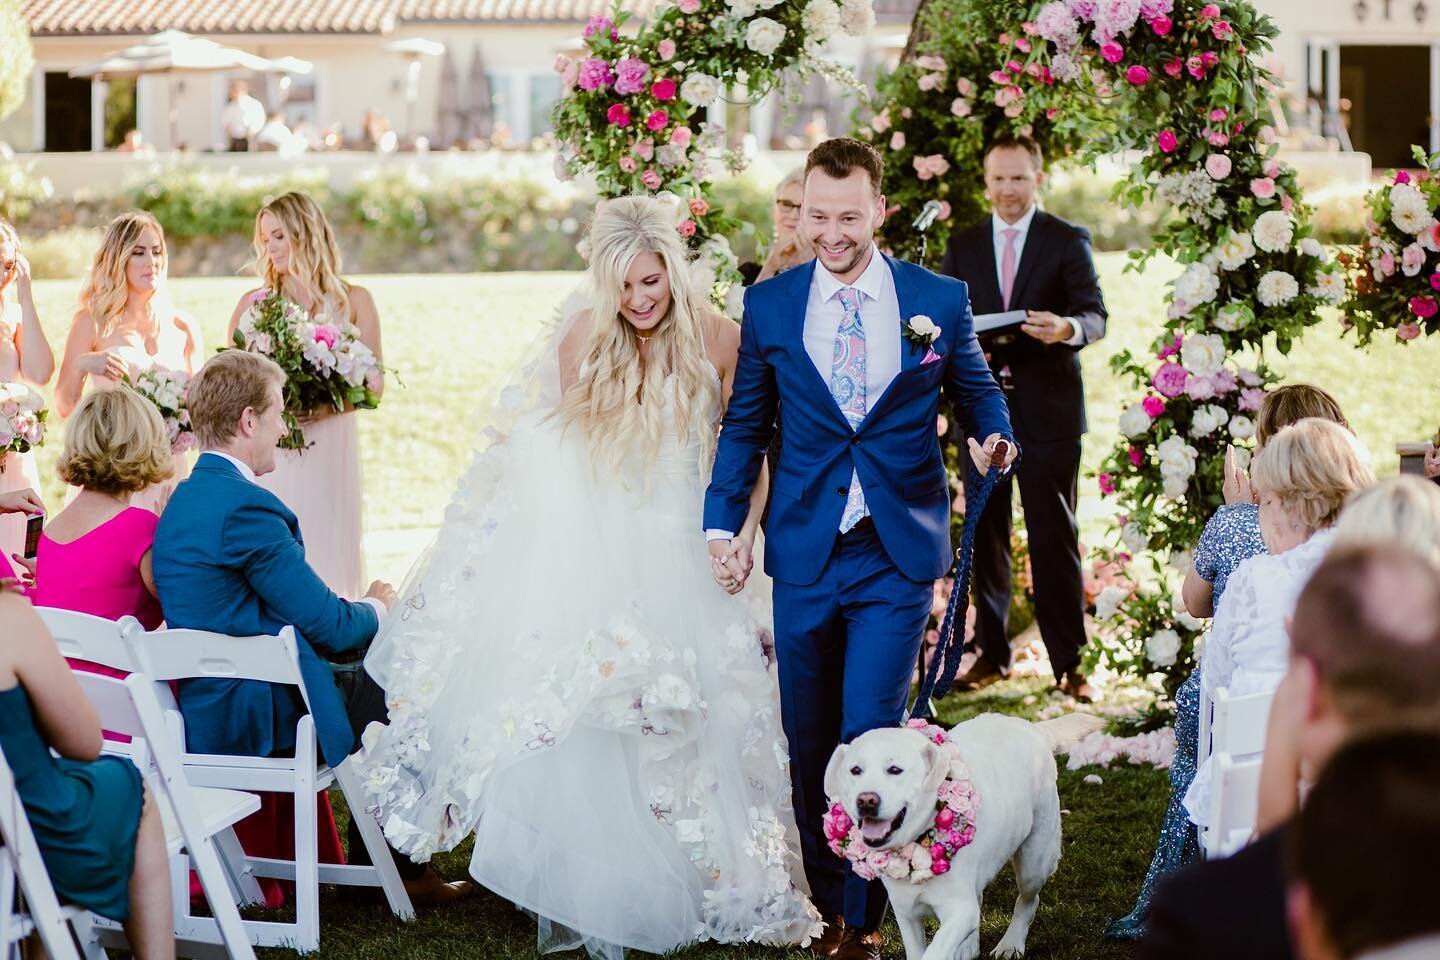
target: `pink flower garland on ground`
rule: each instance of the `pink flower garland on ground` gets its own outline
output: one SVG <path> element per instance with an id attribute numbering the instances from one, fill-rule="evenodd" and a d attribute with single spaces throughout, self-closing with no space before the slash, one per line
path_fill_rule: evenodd
<path id="1" fill-rule="evenodd" d="M 823 826 L 830 851 L 850 861 L 853 872 L 867 881 L 882 876 L 917 883 L 948 872 L 951 859 L 974 840 L 980 799 L 956 744 L 950 740 L 945 729 L 921 719 L 912 719 L 905 725 L 941 747 L 950 770 L 938 789 L 933 825 L 917 839 L 897 849 L 872 849 L 864 842 L 859 827 L 839 803 L 833 803 L 823 818 Z"/>

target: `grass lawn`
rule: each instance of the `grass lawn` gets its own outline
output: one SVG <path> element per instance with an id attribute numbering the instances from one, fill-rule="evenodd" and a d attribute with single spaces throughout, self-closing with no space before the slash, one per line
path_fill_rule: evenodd
<path id="1" fill-rule="evenodd" d="M 392 387 L 381 410 L 362 415 L 367 563 L 371 574 L 399 582 L 437 525 L 478 430 L 472 414 L 480 399 L 499 386 L 529 340 L 536 319 L 548 315 L 579 279 L 574 274 L 495 274 L 447 276 L 386 276 L 360 279 L 374 292 L 384 324 L 386 362 L 400 372 L 405 388 Z M 1127 912 L 1150 855 L 1166 797 L 1165 772 L 1122 766 L 1102 772 L 1103 784 L 1084 784 L 1085 771 L 1061 773 L 1061 801 L 1066 809 L 1064 855 L 1034 923 L 1028 955 L 1039 958 L 1124 958 L 1130 949 L 1099 937 L 1104 921 Z M 1314 382 L 1334 392 L 1383 473 L 1395 472 L 1394 443 L 1429 436 L 1440 423 L 1440 342 L 1375 344 L 1367 353 L 1357 352 L 1333 319 L 1312 330 L 1290 357 L 1270 359 L 1289 379 Z M 323 901 L 322 956 L 344 960 L 534 956 L 534 923 L 496 898 L 483 896 L 457 909 L 401 926 L 379 905 L 328 892 Z M 1095 465 L 1113 441 L 1120 403 L 1129 389 L 1109 376 L 1107 360 L 1120 349 L 1145 350 L 1165 312 L 1160 298 L 1170 270 L 1159 264 L 1143 277 L 1123 272 L 1124 255 L 1106 254 L 1097 259 L 1112 316 L 1108 338 L 1083 352 L 1092 430 L 1085 445 L 1085 463 Z M 199 321 L 209 346 L 218 344 L 231 308 L 252 283 L 243 278 L 175 280 L 174 297 Z M 985 709 L 1030 713 L 1047 701 L 1039 681 L 1015 679 L 986 691 L 985 695 L 942 704 L 942 718 L 952 723 Z M 37 304 L 58 354 L 79 285 L 75 281 L 37 282 Z M 990 888 L 981 941 L 990 950 L 1004 929 L 1015 893 L 1007 872 Z M 1108 510 L 1087 480 L 1080 507 L 1087 540 L 1102 535 Z M 61 444 L 59 428 L 40 454 L 46 500 L 56 507 L 62 498 L 51 468 Z M 701 947 L 683 954 L 692 958 L 802 957 L 777 950 Z M 443 872 L 461 877 L 468 862 L 468 846 L 438 859 Z M 890 956 L 900 956 L 899 938 L 892 930 Z M 1039 706 L 1022 702 L 1037 693 Z"/>

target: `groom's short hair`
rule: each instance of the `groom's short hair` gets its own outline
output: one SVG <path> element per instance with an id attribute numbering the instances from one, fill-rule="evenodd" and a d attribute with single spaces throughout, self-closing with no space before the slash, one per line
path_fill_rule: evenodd
<path id="1" fill-rule="evenodd" d="M 864 170 L 869 176 L 874 194 L 878 197 L 883 191 L 883 162 L 879 153 L 873 146 L 856 139 L 842 137 L 824 141 L 810 151 L 807 157 L 804 173 L 807 180 L 811 171 L 817 168 L 833 179 L 846 179 L 856 169 Z"/>
<path id="2" fill-rule="evenodd" d="M 271 401 L 269 388 L 273 384 L 283 388 L 286 378 L 284 370 L 267 356 L 237 349 L 227 349 L 208 360 L 195 375 L 188 386 L 186 402 L 191 419 L 192 428 L 201 447 L 207 449 L 223 446 L 235 436 L 239 418 L 247 407 L 262 413 L 269 409 Z"/>

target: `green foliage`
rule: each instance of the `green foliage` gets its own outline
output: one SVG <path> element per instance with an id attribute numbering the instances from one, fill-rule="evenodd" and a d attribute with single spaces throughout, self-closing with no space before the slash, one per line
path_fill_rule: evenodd
<path id="1" fill-rule="evenodd" d="M 333 204 L 333 197 L 323 171 L 300 171 L 280 177 L 268 176 L 239 177 L 229 173 L 209 171 L 186 165 L 173 165 L 133 189 L 130 199 L 133 205 L 154 215 L 164 227 L 168 236 L 183 237 L 236 234 L 247 237 L 253 235 L 256 215 L 261 206 L 288 190 L 305 190 L 328 210 Z"/>
<path id="2" fill-rule="evenodd" d="M 31 40 L 28 26 L 21 13 L 19 0 L 0 0 L 0 120 L 12 113 L 25 101 L 29 87 L 34 64 Z"/>
<path id="3" fill-rule="evenodd" d="M 0 215 L 14 223 L 21 223 L 29 216 L 36 205 L 47 200 L 54 191 L 46 178 L 32 176 L 29 167 L 15 162 L 0 161 Z"/>

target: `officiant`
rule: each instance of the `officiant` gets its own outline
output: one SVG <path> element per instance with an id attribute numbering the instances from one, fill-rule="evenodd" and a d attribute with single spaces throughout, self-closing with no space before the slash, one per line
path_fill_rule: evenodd
<path id="1" fill-rule="evenodd" d="M 1091 254 L 1089 231 L 1038 209 L 1035 203 L 1045 179 L 1043 153 L 1030 138 L 1005 138 L 989 143 L 983 163 L 985 190 L 992 214 L 952 236 L 940 272 L 966 281 L 981 343 L 992 371 L 1005 393 L 1022 456 L 1016 471 L 1029 542 L 1037 621 L 1059 688 L 1086 703 L 1094 695 L 1079 665 L 1085 640 L 1083 584 L 1075 512 L 1082 437 L 1087 428 L 1079 350 L 1104 336 L 1107 316 Z M 1011 601 L 1011 478 L 1001 481 L 980 521 L 973 562 L 977 614 L 975 632 L 977 652 L 957 687 L 975 690 L 1005 676 L 1011 668 L 1007 624 Z M 983 333 L 987 314 L 1005 315 L 989 319 L 998 325 Z"/>

